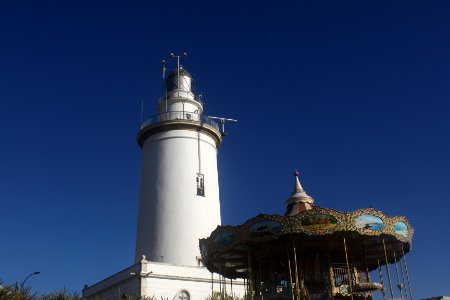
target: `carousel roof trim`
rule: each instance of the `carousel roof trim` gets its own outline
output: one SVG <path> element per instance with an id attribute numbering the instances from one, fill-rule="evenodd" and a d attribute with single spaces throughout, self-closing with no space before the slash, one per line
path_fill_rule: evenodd
<path id="1" fill-rule="evenodd" d="M 351 212 L 343 212 L 327 208 L 315 207 L 310 210 L 304 211 L 292 216 L 285 216 L 274 214 L 260 214 L 237 226 L 218 226 L 208 238 L 200 239 L 200 248 L 204 263 L 211 270 L 217 271 L 211 263 L 219 257 L 245 253 L 249 249 L 263 245 L 270 245 L 269 249 L 279 243 L 283 244 L 287 241 L 296 240 L 301 246 L 310 243 L 327 243 L 333 240 L 347 237 L 350 243 L 354 240 L 357 244 L 361 244 L 367 253 L 369 269 L 376 268 L 376 255 L 381 249 L 381 241 L 386 240 L 391 248 L 396 250 L 398 255 L 401 251 L 408 253 L 411 248 L 412 237 L 414 230 L 405 216 L 387 216 L 382 211 L 372 208 L 359 209 Z M 389 263 L 393 262 L 394 258 L 389 255 Z"/>

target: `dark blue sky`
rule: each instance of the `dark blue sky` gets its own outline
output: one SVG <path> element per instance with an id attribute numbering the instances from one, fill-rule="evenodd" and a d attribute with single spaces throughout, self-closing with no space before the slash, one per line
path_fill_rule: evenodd
<path id="1" fill-rule="evenodd" d="M 227 127 L 229 134 L 219 150 L 219 170 L 223 224 L 238 224 L 259 213 L 284 213 L 284 202 L 292 190 L 294 169 L 299 168 L 303 185 L 319 206 L 348 210 L 372 206 L 392 215 L 406 215 L 415 229 L 412 252 L 408 259 L 415 298 L 450 293 L 448 250 L 450 246 L 450 181 L 450 3 L 446 1 L 365 1 L 189 2 L 62 1 L 5 1 L 0 4 L 0 190 L 2 241 L 0 245 L 0 276 L 6 284 L 21 280 L 36 269 L 43 273 L 32 278 L 30 283 L 42 292 L 64 288 L 80 291 L 84 283 L 91 284 L 128 266 L 133 262 L 138 197 L 140 153 L 135 138 L 139 127 L 141 99 L 145 100 L 145 116 L 152 115 L 161 92 L 160 60 L 173 51 L 190 53 L 184 65 L 196 77 L 198 91 L 204 94 L 206 114 L 236 118 L 240 121 Z"/>

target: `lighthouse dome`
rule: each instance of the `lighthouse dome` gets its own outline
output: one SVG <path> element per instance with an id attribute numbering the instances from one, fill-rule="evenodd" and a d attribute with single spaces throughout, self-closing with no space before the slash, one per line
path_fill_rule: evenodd
<path id="1" fill-rule="evenodd" d="M 194 92 L 194 81 L 192 75 L 185 69 L 184 69 L 181 65 L 179 69 L 174 69 L 168 76 L 166 80 L 167 85 L 167 89 L 170 93 L 170 91 L 179 90 L 190 92 Z"/>

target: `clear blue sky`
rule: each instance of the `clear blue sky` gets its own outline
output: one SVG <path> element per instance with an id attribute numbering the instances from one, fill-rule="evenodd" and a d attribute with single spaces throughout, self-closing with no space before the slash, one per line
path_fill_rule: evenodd
<path id="1" fill-rule="evenodd" d="M 127 2 L 123 1 L 3 1 L 0 5 L 0 195 L 1 211 L 0 276 L 6 284 L 21 280 L 36 269 L 43 273 L 29 280 L 41 293 L 65 287 L 70 291 L 80 291 L 84 283 L 92 284 L 130 265 L 133 261 L 138 199 L 140 152 L 135 139 L 139 127 L 141 99 L 145 99 L 145 115 L 152 115 L 161 90 L 160 60 L 173 51 L 190 53 L 185 66 L 196 77 L 198 90 L 204 94 L 206 114 L 237 118 L 239 122 L 228 127 L 229 134 L 218 152 L 223 224 L 238 224 L 259 213 L 284 213 L 284 202 L 292 190 L 294 168 L 300 169 L 303 186 L 320 206 L 349 210 L 372 206 L 392 215 L 406 215 L 415 229 L 412 252 L 408 259 L 415 298 L 450 293 L 449 261 L 450 229 L 450 2 L 446 1 L 357 1 L 196 2 L 184 1 Z"/>

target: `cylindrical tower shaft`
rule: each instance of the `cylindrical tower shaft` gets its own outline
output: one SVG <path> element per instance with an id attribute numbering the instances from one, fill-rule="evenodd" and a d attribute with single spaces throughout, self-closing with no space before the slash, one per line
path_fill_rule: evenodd
<path id="1" fill-rule="evenodd" d="M 142 150 L 141 180 L 135 260 L 139 261 L 142 255 L 146 255 L 148 260 L 179 265 L 197 265 L 197 260 L 200 256 L 198 244 L 199 238 L 206 236 L 221 223 L 217 161 L 217 150 L 222 138 L 216 123 L 200 115 L 203 109 L 202 104 L 194 95 L 192 89 L 192 79 L 187 71 L 176 70 L 168 76 L 167 82 L 171 89 L 160 99 L 157 110 L 159 114 L 155 117 L 144 122 L 138 135 L 138 140 Z M 175 78 L 178 76 L 186 78 Z"/>

